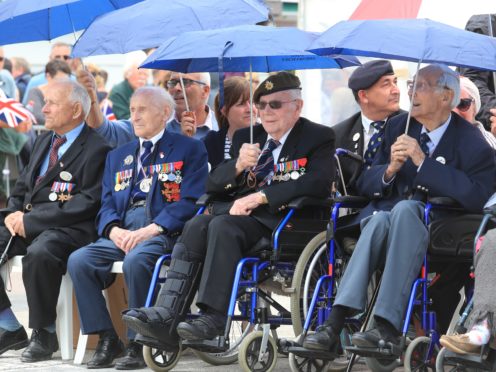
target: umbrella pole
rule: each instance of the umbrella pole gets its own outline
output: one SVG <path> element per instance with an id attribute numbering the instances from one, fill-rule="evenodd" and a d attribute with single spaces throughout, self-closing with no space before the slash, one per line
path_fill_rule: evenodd
<path id="1" fill-rule="evenodd" d="M 491 14 L 488 14 L 488 20 L 489 32 L 489 36 L 494 37 L 494 35 L 492 25 L 492 19 Z M 492 74 L 493 80 L 493 84 L 496 84 L 496 72 L 493 71 Z"/>
<path id="2" fill-rule="evenodd" d="M 250 86 L 249 85 L 250 93 L 250 144 L 253 144 L 253 128 L 254 124 L 253 111 L 253 91 L 252 74 L 252 70 L 251 57 L 250 60 L 249 82 Z"/>
<path id="3" fill-rule="evenodd" d="M 181 88 L 183 92 L 183 98 L 185 102 L 186 110 L 187 111 L 189 112 L 190 111 L 188 102 L 187 97 L 187 96 L 184 84 L 182 74 L 179 74 L 179 76 Z"/>
<path id="4" fill-rule="evenodd" d="M 71 24 L 73 32 L 74 40 L 75 38 L 75 44 L 77 41 L 76 33 L 75 29 L 74 24 L 72 20 L 71 14 L 68 8 L 68 5 L 66 5 L 67 10 Z M 86 70 L 86 66 L 85 65 L 82 57 L 80 57 L 81 62 L 83 70 Z"/>
<path id="5" fill-rule="evenodd" d="M 409 127 L 413 105 L 413 99 L 416 92 L 417 82 L 418 73 L 420 69 L 420 66 L 422 62 L 422 60 L 419 60 L 418 62 L 416 71 L 415 76 L 413 89 L 411 98 L 410 103 L 405 131 L 406 132 L 403 133 L 408 134 Z"/>

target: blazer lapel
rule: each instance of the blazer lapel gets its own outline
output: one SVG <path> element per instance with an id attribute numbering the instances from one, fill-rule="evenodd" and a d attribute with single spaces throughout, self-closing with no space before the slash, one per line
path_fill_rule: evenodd
<path id="1" fill-rule="evenodd" d="M 30 157 L 37 159 L 33 169 L 31 169 L 31 173 L 28 178 L 30 181 L 30 187 L 32 184 L 33 194 L 38 188 L 40 184 L 36 184 L 36 180 L 38 176 L 41 165 L 45 158 L 48 154 L 50 147 L 52 136 L 51 131 L 50 135 L 46 135 L 42 140 L 41 138 L 40 144 L 37 148 L 37 151 L 32 153 Z"/>
<path id="2" fill-rule="evenodd" d="M 297 150 L 297 145 L 303 125 L 299 119 L 293 128 L 287 138 L 282 148 L 277 163 L 287 161 L 293 158 Z"/>
<path id="3" fill-rule="evenodd" d="M 456 131 L 455 121 L 455 117 L 453 114 L 452 117 L 445 132 L 441 138 L 431 157 L 436 160 L 443 164 L 447 164 L 454 158 L 455 144 L 457 140 Z"/>

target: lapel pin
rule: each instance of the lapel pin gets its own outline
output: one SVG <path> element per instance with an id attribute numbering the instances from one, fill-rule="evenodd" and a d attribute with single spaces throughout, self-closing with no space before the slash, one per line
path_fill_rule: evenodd
<path id="1" fill-rule="evenodd" d="M 159 156 L 162 160 L 165 156 L 166 155 L 162 152 L 161 153 L 160 151 Z"/>
<path id="2" fill-rule="evenodd" d="M 64 181 L 68 181 L 67 182 L 71 180 L 72 178 L 72 174 L 66 171 L 62 171 L 60 174 L 60 178 Z"/>
<path id="3" fill-rule="evenodd" d="M 61 168 L 65 166 L 64 165 L 61 161 L 59 164 Z"/>
<path id="4" fill-rule="evenodd" d="M 129 155 L 125 158 L 124 163 L 125 165 L 129 165 L 132 164 L 133 160 L 133 156 L 131 155 Z"/>
<path id="5" fill-rule="evenodd" d="M 444 157 L 440 156 L 439 155 L 436 159 L 436 161 L 437 161 L 442 164 L 446 164 L 446 159 Z"/>
<path id="6" fill-rule="evenodd" d="M 355 140 L 355 142 L 358 141 L 360 138 L 360 132 L 359 134 L 358 132 L 354 134 L 352 138 L 354 142 Z"/>

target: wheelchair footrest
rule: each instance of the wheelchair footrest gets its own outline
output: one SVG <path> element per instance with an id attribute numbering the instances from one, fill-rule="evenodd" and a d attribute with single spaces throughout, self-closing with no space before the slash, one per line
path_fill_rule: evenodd
<path id="1" fill-rule="evenodd" d="M 452 364 L 459 364 L 470 368 L 486 370 L 492 370 L 492 362 L 486 359 L 486 355 L 482 354 L 476 355 L 464 355 L 455 353 L 451 351 L 447 350 L 444 359 L 445 363 Z"/>
<path id="2" fill-rule="evenodd" d="M 389 343 L 382 348 L 371 348 L 351 346 L 345 348 L 348 352 L 353 353 L 360 356 L 373 358 L 376 359 L 388 359 L 400 357 L 402 353 L 402 348 L 396 345 Z"/>
<path id="3" fill-rule="evenodd" d="M 320 351 L 307 349 L 303 347 L 299 346 L 292 346 L 288 348 L 288 352 L 294 354 L 299 357 L 311 359 L 320 360 L 332 361 L 338 357 L 334 352 L 328 351 Z"/>
<path id="4" fill-rule="evenodd" d="M 183 347 L 188 347 L 202 352 L 213 353 L 221 353 L 229 350 L 229 342 L 224 336 L 220 336 L 210 340 L 186 340 L 182 342 Z"/>
<path id="5" fill-rule="evenodd" d="M 173 346 L 168 344 L 162 343 L 160 341 L 150 337 L 144 336 L 140 334 L 137 334 L 134 341 L 138 343 L 149 347 L 155 349 L 163 351 L 172 352 L 174 352 L 179 351 L 180 347 L 179 342 L 177 345 Z"/>

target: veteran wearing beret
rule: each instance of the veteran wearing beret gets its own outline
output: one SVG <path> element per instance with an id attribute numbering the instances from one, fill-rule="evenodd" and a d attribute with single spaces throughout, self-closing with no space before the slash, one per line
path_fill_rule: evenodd
<path id="1" fill-rule="evenodd" d="M 113 365 L 114 359 L 122 354 L 124 348 L 115 331 L 102 293 L 103 289 L 112 283 L 113 275 L 110 271 L 114 261 L 123 261 L 124 278 L 128 289 L 128 302 L 130 306 L 144 306 L 155 263 L 160 256 L 171 251 L 174 244 L 184 225 L 196 212 L 195 202 L 205 191 L 205 184 L 208 171 L 206 150 L 202 142 L 176 133 L 172 133 L 165 129 L 165 124 L 174 111 L 174 102 L 169 93 L 159 87 L 141 87 L 134 92 L 130 101 L 131 122 L 138 138 L 111 151 L 107 157 L 103 180 L 102 203 L 96 222 L 100 238 L 95 242 L 84 247 L 69 257 L 68 270 L 73 280 L 83 334 L 98 334 L 100 339 L 94 354 L 88 364 L 88 368 L 104 368 Z M 141 346 L 134 342 L 135 333 L 130 329 L 127 336 L 130 341 L 123 357 L 116 362 L 116 369 L 135 369 L 144 367 Z"/>
<path id="2" fill-rule="evenodd" d="M 262 238 L 270 238 L 273 230 L 282 217 L 287 203 L 298 196 L 324 198 L 330 195 L 330 188 L 335 172 L 333 160 L 334 148 L 334 134 L 332 129 L 312 122 L 300 116 L 302 105 L 300 80 L 288 72 L 281 72 L 266 79 L 255 91 L 254 98 L 262 124 L 253 128 L 254 143 L 250 145 L 250 128 L 240 129 L 234 135 L 231 150 L 232 159 L 223 162 L 210 173 L 207 184 L 207 192 L 222 197 L 225 202 L 212 204 L 209 209 L 210 214 L 196 216 L 186 224 L 182 235 L 174 247 L 171 265 L 168 271 L 166 284 L 161 290 L 155 306 L 150 308 L 131 309 L 123 316 L 128 325 L 148 340 L 152 339 L 166 349 L 178 349 L 178 335 L 185 340 L 211 339 L 223 333 L 230 294 L 238 261 Z M 195 320 L 184 323 L 185 317 L 198 287 L 197 304 L 203 315 Z"/>
<path id="3" fill-rule="evenodd" d="M 348 85 L 360 107 L 360 112 L 333 126 L 336 137 L 336 148 L 341 148 L 349 150 L 363 157 L 366 167 L 370 165 L 384 136 L 385 128 L 389 119 L 402 112 L 399 108 L 400 91 L 397 86 L 397 80 L 390 62 L 386 60 L 374 60 L 366 63 L 354 70 L 349 79 Z M 351 195 L 356 195 L 355 183 L 362 171 L 362 164 L 345 156 L 340 159 L 347 192 Z M 341 193 L 344 190 L 341 184 Z"/>

